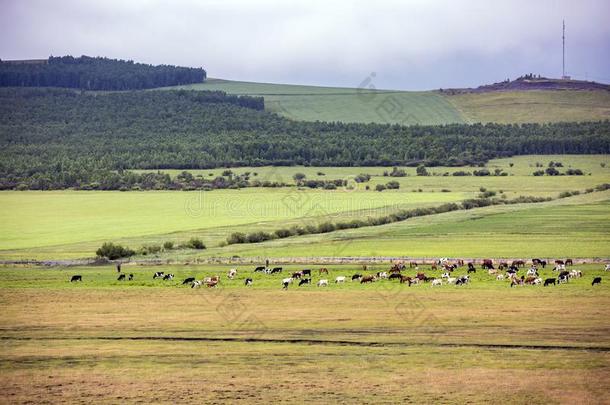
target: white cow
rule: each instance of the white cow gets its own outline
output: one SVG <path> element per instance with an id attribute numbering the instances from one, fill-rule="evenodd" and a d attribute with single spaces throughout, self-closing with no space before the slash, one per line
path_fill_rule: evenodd
<path id="1" fill-rule="evenodd" d="M 496 280 L 501 281 L 503 281 L 505 278 L 503 274 L 499 274 L 496 276 Z"/>
<path id="2" fill-rule="evenodd" d="M 292 283 L 293 279 L 291 277 L 289 278 L 284 278 L 282 281 L 283 289 L 288 289 L 288 286 Z"/>
<path id="3" fill-rule="evenodd" d="M 335 283 L 344 283 L 346 279 L 346 277 L 344 276 L 337 276 L 335 280 Z"/>
<path id="4" fill-rule="evenodd" d="M 328 280 L 326 279 L 321 279 L 317 284 L 318 287 L 327 286 L 328 286 Z"/>
<path id="5" fill-rule="evenodd" d="M 541 279 L 543 278 L 538 277 L 533 281 L 533 285 L 537 285 L 541 284 L 543 280 Z"/>
<path id="6" fill-rule="evenodd" d="M 455 278 L 449 278 L 446 280 L 447 284 L 455 284 L 455 283 L 457 279 Z"/>
<path id="7" fill-rule="evenodd" d="M 387 279 L 388 277 L 388 276 L 387 272 L 380 272 L 376 275 L 381 279 Z"/>
<path id="8" fill-rule="evenodd" d="M 233 279 L 237 274 L 237 269 L 235 268 L 231 269 L 230 269 L 227 275 L 227 276 L 229 279 Z"/>
<path id="9" fill-rule="evenodd" d="M 605 271 L 610 271 L 610 264 L 606 264 L 605 267 Z"/>
<path id="10" fill-rule="evenodd" d="M 582 277 L 582 272 L 579 270 L 574 269 L 570 271 L 569 276 L 571 278 L 578 278 Z"/>
<path id="11" fill-rule="evenodd" d="M 433 281 L 432 279 L 431 285 L 432 287 L 437 286 L 442 286 L 442 279 L 434 279 Z"/>
<path id="12" fill-rule="evenodd" d="M 450 278 L 450 274 L 447 272 L 446 272 L 442 274 L 441 277 L 441 278 L 445 279 L 444 278 L 448 279 Z"/>

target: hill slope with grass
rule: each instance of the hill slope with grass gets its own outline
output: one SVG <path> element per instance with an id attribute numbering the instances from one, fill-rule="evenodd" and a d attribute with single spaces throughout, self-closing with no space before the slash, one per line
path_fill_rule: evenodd
<path id="1" fill-rule="evenodd" d="M 483 122 L 506 123 L 589 121 L 610 119 L 610 91 L 599 88 L 585 89 L 577 87 L 553 90 L 546 90 L 539 88 L 524 88 L 492 89 L 485 91 L 428 91 L 418 92 L 324 87 L 233 81 L 210 78 L 207 82 L 177 87 L 198 90 L 221 90 L 231 94 L 261 96 L 265 98 L 266 109 L 280 114 L 291 119 L 313 121 L 317 120 L 367 123 L 371 122 L 410 125 L 422 125 Z"/>

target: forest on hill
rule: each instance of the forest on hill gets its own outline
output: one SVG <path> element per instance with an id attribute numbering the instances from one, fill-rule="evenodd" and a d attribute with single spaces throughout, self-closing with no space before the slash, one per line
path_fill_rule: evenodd
<path id="1" fill-rule="evenodd" d="M 32 87 L 57 87 L 76 88 L 86 90 L 132 90 L 197 83 L 203 82 L 206 78 L 206 71 L 201 68 L 192 68 L 167 65 L 160 65 L 156 66 L 128 61 L 98 57 L 81 56 L 81 57 L 64 56 L 62 57 L 49 57 L 47 63 L 14 63 L 10 61 L 0 61 L 0 86 L 5 87 L 11 86 Z"/>
<path id="2" fill-rule="evenodd" d="M 231 96 L 221 92 L 185 91 L 157 91 L 92 94 L 60 89 L 4 88 L 0 90 L 0 189 L 61 189 L 69 187 L 91 189 L 182 188 L 164 175 L 145 179 L 128 169 L 196 169 L 222 167 L 274 165 L 347 166 L 445 165 L 449 166 L 480 165 L 492 158 L 524 154 L 577 154 L 610 153 L 610 122 L 505 125 L 497 124 L 411 126 L 292 121 L 263 110 L 264 101 L 261 97 Z M 218 180 L 217 188 L 237 185 Z M 197 187 L 210 186 L 200 183 Z"/>

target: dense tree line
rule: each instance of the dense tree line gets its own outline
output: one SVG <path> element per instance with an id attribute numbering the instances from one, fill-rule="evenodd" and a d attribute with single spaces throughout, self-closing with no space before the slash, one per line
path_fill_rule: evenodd
<path id="1" fill-rule="evenodd" d="M 203 82 L 206 78 L 206 71 L 201 68 L 191 68 L 168 65 L 160 65 L 156 66 L 128 61 L 98 57 L 81 56 L 81 57 L 65 56 L 61 57 L 50 57 L 47 63 L 22 63 L 0 62 L 0 86 L 43 87 L 60 87 L 75 88 L 87 90 L 130 90 L 179 85 Z"/>
<path id="2" fill-rule="evenodd" d="M 292 121 L 265 111 L 262 98 L 228 96 L 221 92 L 173 91 L 152 91 L 97 94 L 60 89 L 4 88 L 0 90 L 0 189 L 59 189 L 68 187 L 109 189 L 132 188 L 154 180 L 159 188 L 171 188 L 171 180 L 154 179 L 133 173 L 128 169 L 203 169 L 232 166 L 291 165 L 329 166 L 436 166 L 481 165 L 490 158 L 524 154 L 610 153 L 610 122 L 507 125 L 495 124 L 420 126 Z"/>

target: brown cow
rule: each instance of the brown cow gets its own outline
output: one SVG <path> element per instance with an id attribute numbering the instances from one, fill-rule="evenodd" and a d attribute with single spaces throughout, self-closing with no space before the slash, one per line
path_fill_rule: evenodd
<path id="1" fill-rule="evenodd" d="M 421 272 L 418 272 L 416 276 L 414 276 L 420 280 L 425 280 L 426 278 L 425 274 Z"/>
<path id="2" fill-rule="evenodd" d="M 410 261 L 409 263 L 409 267 L 411 268 L 416 267 L 418 266 L 417 262 L 413 261 Z"/>
<path id="3" fill-rule="evenodd" d="M 565 265 L 568 266 L 572 266 L 573 264 L 573 260 L 571 259 L 566 259 L 565 261 Z"/>
<path id="4" fill-rule="evenodd" d="M 324 273 L 329 274 L 328 269 L 326 268 L 321 268 L 320 267 L 319 272 L 320 275 Z"/>
<path id="5" fill-rule="evenodd" d="M 494 269 L 493 262 L 491 259 L 484 259 L 482 264 L 482 268 L 485 269 Z"/>
<path id="6" fill-rule="evenodd" d="M 411 285 L 412 278 L 409 276 L 401 276 L 400 281 L 400 283 L 403 283 L 408 282 L 409 286 Z"/>
<path id="7" fill-rule="evenodd" d="M 366 275 L 368 276 L 363 276 L 360 281 L 361 284 L 369 282 L 373 283 L 376 279 L 377 278 L 373 275 Z"/>
<path id="8" fill-rule="evenodd" d="M 525 261 L 521 260 L 515 260 L 512 262 L 512 266 L 519 267 L 524 267 L 525 265 Z"/>

